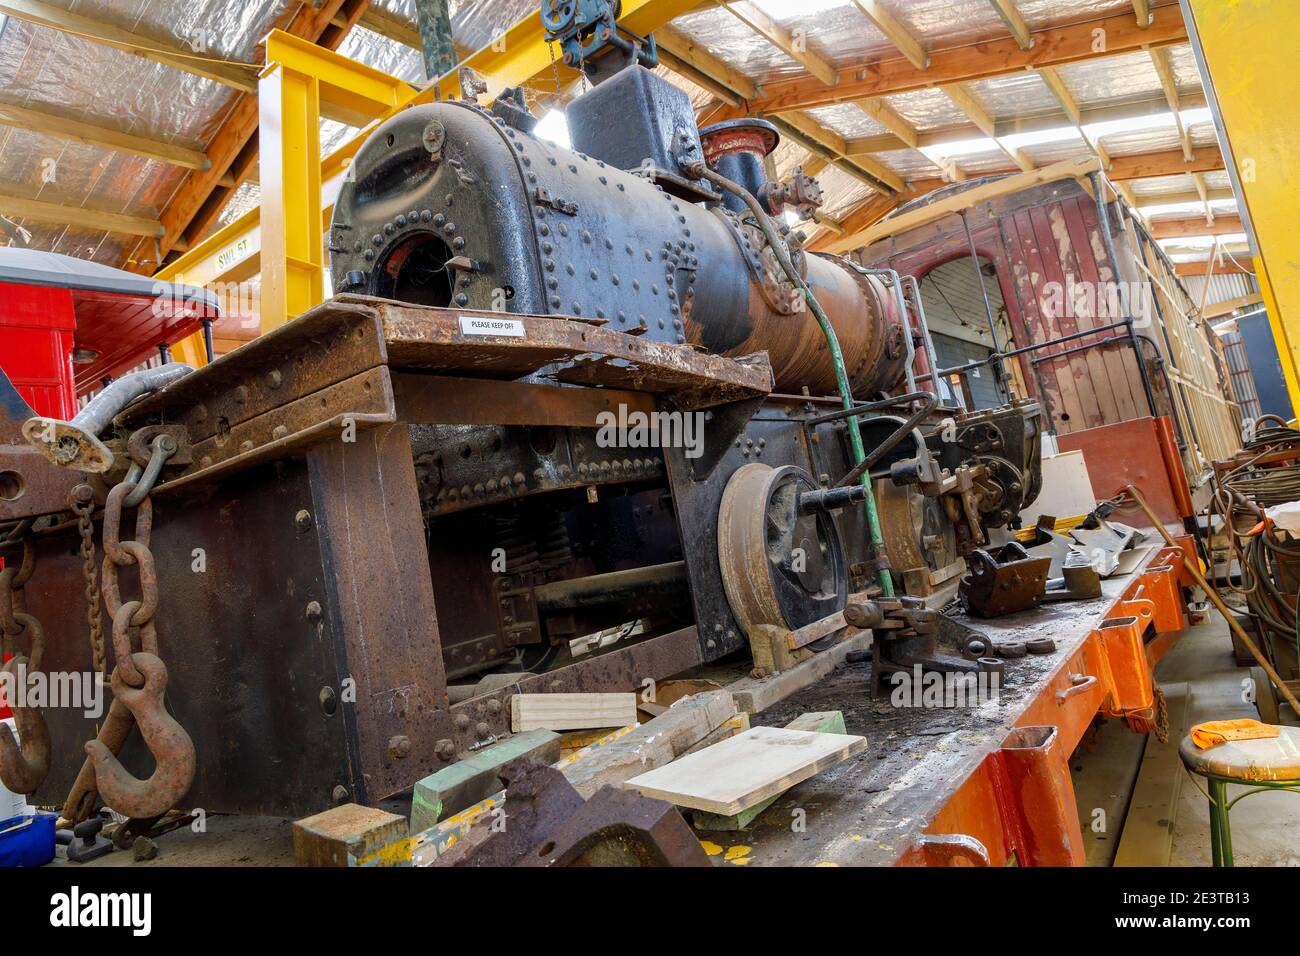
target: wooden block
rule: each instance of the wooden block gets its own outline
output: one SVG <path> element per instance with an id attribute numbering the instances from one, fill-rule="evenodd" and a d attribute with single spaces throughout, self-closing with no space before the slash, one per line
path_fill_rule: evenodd
<path id="1" fill-rule="evenodd" d="M 296 821 L 292 824 L 295 859 L 299 866 L 331 867 L 366 867 L 411 865 L 411 849 L 406 818 L 379 809 L 352 804 L 345 804 L 313 816 Z"/>
<path id="2" fill-rule="evenodd" d="M 693 753 L 750 729 L 749 714 L 740 713 L 727 720 L 705 737 L 687 749 L 683 755 Z"/>
<path id="3" fill-rule="evenodd" d="M 810 712 L 801 715 L 785 725 L 785 729 L 810 732 L 846 734 L 845 722 L 841 711 L 826 711 L 824 712 Z"/>
<path id="4" fill-rule="evenodd" d="M 636 700 L 635 693 L 555 693 L 551 694 L 516 694 L 511 697 L 512 729 L 515 733 L 536 729 L 565 730 L 592 728 L 611 728 L 637 723 Z"/>
<path id="5" fill-rule="evenodd" d="M 584 798 L 588 798 L 603 785 L 617 785 L 642 772 L 671 762 L 735 714 L 735 705 L 728 691 L 718 690 L 681 699 L 662 715 L 630 731 L 616 740 L 593 749 L 581 759 L 563 767 L 566 776 Z"/>
<path id="6" fill-rule="evenodd" d="M 737 709 L 750 714 L 759 713 L 791 695 L 825 677 L 843 662 L 848 653 L 855 650 L 868 650 L 871 646 L 872 636 L 870 631 L 863 631 L 844 640 L 779 674 L 761 679 L 746 677 L 727 686 L 734 698 Z"/>
<path id="7" fill-rule="evenodd" d="M 867 743 L 864 737 L 763 727 L 756 727 L 732 738 L 626 781 L 623 786 L 677 805 L 724 815 L 734 815 L 786 790 L 863 749 Z"/>
<path id="8" fill-rule="evenodd" d="M 518 734 L 471 754 L 457 762 L 418 781 L 413 790 L 410 829 L 414 833 L 431 827 L 446 815 L 456 813 L 500 791 L 502 787 L 496 773 L 506 763 L 520 757 L 532 759 L 539 763 L 552 764 L 561 757 L 560 735 L 552 731 L 539 729 Z"/>
<path id="9" fill-rule="evenodd" d="M 701 810 L 693 811 L 692 822 L 696 829 L 710 831 L 738 831 L 743 829 L 782 796 L 784 792 L 772 796 L 735 815 L 723 816 Z M 811 732 L 845 734 L 845 725 L 842 712 L 838 711 L 812 712 L 801 715 L 786 725 L 784 729 Z M 749 715 L 742 715 L 747 722 Z"/>

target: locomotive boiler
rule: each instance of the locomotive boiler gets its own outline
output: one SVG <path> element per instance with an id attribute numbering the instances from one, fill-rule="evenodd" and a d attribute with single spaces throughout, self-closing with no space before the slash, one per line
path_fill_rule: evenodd
<path id="1" fill-rule="evenodd" d="M 916 369 L 930 368 L 920 300 L 898 275 L 871 272 L 846 259 L 806 252 L 784 212 L 806 217 L 821 200 L 816 183 L 797 170 L 788 183 L 768 181 L 765 160 L 779 140 L 773 125 L 751 118 L 697 130 L 687 95 L 639 64 L 591 70 L 599 83 L 566 110 L 573 150 L 536 137 L 520 91 L 508 91 L 488 110 L 471 101 L 440 102 L 405 110 L 378 128 L 358 153 L 336 203 L 329 240 L 335 289 L 438 307 L 578 318 L 612 331 L 735 358 L 764 354 L 772 369 L 772 394 L 737 408 L 707 412 L 708 459 L 656 441 L 668 474 L 633 449 L 601 440 L 599 430 L 434 426 L 413 432 L 441 620 L 456 624 L 443 644 L 453 678 L 504 664 L 532 667 L 568 658 L 568 641 L 605 629 L 696 622 L 706 661 L 745 646 L 757 626 L 797 629 L 843 609 L 850 593 L 878 591 L 882 570 L 899 589 L 934 604 L 953 595 L 963 554 L 984 541 L 986 528 L 1008 524 L 1037 492 L 1038 406 L 1026 404 L 965 416 L 915 385 Z M 848 429 L 861 428 L 884 543 L 874 554 Z M 849 393 L 867 404 L 843 414 L 832 350 L 840 352 Z M 820 326 L 804 291 L 821 307 L 833 336 Z"/>

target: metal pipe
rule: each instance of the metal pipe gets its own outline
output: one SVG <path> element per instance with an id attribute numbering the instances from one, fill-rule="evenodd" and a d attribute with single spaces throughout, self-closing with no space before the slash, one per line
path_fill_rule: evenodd
<path id="1" fill-rule="evenodd" d="M 757 199 L 737 184 L 709 169 L 704 162 L 691 164 L 690 173 L 694 178 L 703 178 L 717 186 L 742 198 L 752 213 L 782 269 L 795 288 L 801 291 L 807 304 L 814 315 L 826 339 L 838 387 L 845 409 L 853 409 L 854 402 L 843 357 L 833 325 L 802 277 L 790 261 L 787 250 Z M 889 570 L 882 562 L 887 560 L 882 528 L 873 495 L 869 493 L 865 500 L 865 511 L 873 556 L 877 562 L 879 582 L 884 596 L 890 599 L 895 594 Z M 859 464 L 866 459 L 857 417 L 849 418 L 849 440 L 855 463 Z M 870 477 L 864 473 L 861 482 L 869 488 Z"/>
<path id="2" fill-rule="evenodd" d="M 215 360 L 215 356 L 213 334 L 213 319 L 202 319 L 202 327 L 206 358 L 207 363 L 210 364 Z"/>
<path id="3" fill-rule="evenodd" d="M 804 421 L 804 425 L 810 427 L 841 420 L 852 416 L 887 407 L 910 404 L 915 401 L 923 400 L 933 394 L 927 391 L 918 391 L 898 396 L 892 396 L 879 400 L 855 405 L 851 408 L 839 410 L 812 418 Z"/>
<path id="4" fill-rule="evenodd" d="M 874 449 L 871 454 L 858 464 L 837 483 L 837 488 L 856 481 L 869 481 L 871 468 L 901 442 L 903 438 L 910 434 L 933 409 L 939 400 L 933 393 L 922 393 L 925 397 L 922 401 L 922 407 L 900 426 L 883 442 Z"/>
<path id="5" fill-rule="evenodd" d="M 580 578 L 547 583 L 534 588 L 535 605 L 542 610 L 571 610 L 583 607 L 596 606 L 629 600 L 648 590 L 679 590 L 687 585 L 686 569 L 683 560 L 650 566 L 598 574 Z"/>
<path id="6" fill-rule="evenodd" d="M 22 427 L 24 437 L 54 464 L 92 473 L 107 471 L 113 463 L 113 455 L 98 437 L 124 408 L 141 396 L 169 385 L 193 371 L 191 366 L 181 363 L 172 363 L 125 374 L 106 387 L 88 403 L 70 422 L 38 416 L 28 419 Z"/>
<path id="7" fill-rule="evenodd" d="M 1123 321 L 1113 323 L 1066 335 L 1044 342 L 1021 347 L 1005 352 L 992 354 L 986 358 L 969 362 L 962 365 L 940 370 L 938 375 L 945 375 L 962 373 L 971 369 L 988 365 L 996 357 L 1009 358 L 1090 336 L 1103 332 L 1127 327 L 1127 323 Z M 1068 354 L 1068 352 L 1063 352 L 1033 360 L 1042 361 Z M 1099 341 L 1122 341 L 1121 336 Z M 927 374 L 918 377 L 918 381 L 931 377 Z"/>
<path id="8" fill-rule="evenodd" d="M 911 290 L 913 304 L 915 308 L 919 326 L 922 334 L 930 369 L 930 379 L 934 386 L 934 392 L 938 394 L 938 382 L 935 373 L 938 368 L 937 354 L 926 317 L 918 280 L 913 274 L 908 274 L 903 277 Z M 966 411 L 964 397 L 955 391 L 954 396 L 963 412 Z"/>
<path id="9" fill-rule="evenodd" d="M 1010 402 L 1010 394 L 1006 379 L 1006 370 L 1002 358 L 1002 351 L 996 327 L 996 321 L 984 281 L 978 253 L 968 219 L 968 209 L 963 209 L 960 214 L 977 280 L 985 307 L 987 320 L 993 346 L 993 351 L 996 360 L 992 367 L 1000 398 L 1004 404 Z"/>

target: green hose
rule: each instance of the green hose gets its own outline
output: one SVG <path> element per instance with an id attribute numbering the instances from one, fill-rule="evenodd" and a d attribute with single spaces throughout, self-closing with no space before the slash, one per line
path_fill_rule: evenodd
<path id="1" fill-rule="evenodd" d="M 839 393 L 846 410 L 855 406 L 841 349 L 833 326 L 811 290 L 790 261 L 785 244 L 776 233 L 757 199 L 741 186 L 710 169 L 703 163 L 695 163 L 691 172 L 740 198 L 749 208 L 772 249 L 781 267 L 789 279 L 801 293 L 818 322 L 829 348 Z M 859 482 L 868 489 L 864 502 L 871 547 L 877 562 L 885 553 L 885 544 L 874 497 L 870 475 L 864 470 Z M 848 418 L 850 443 L 855 467 L 866 459 L 857 417 L 852 415 Z M 877 569 L 883 597 L 891 598 L 895 595 L 892 578 L 888 569 L 882 566 Z"/>

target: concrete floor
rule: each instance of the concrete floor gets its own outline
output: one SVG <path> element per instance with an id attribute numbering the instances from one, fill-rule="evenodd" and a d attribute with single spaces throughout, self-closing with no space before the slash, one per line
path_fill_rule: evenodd
<path id="1" fill-rule="evenodd" d="M 1082 746 L 1072 762 L 1073 777 L 1088 850 L 1088 866 L 1109 866 L 1114 858 L 1133 787 L 1147 742 L 1146 737 L 1130 732 L 1120 722 L 1108 721 L 1090 749 Z M 1222 618 L 1213 612 L 1205 623 L 1190 628 L 1157 667 L 1156 678 L 1166 688 L 1186 682 L 1188 694 L 1186 721 L 1188 728 L 1203 721 L 1239 717 L 1260 718 L 1254 704 L 1243 700 L 1243 681 L 1250 679 L 1250 669 L 1236 666 L 1228 628 Z M 1234 860 L 1237 866 L 1300 866 L 1300 795 L 1280 792 L 1256 794 L 1237 804 L 1231 812 Z M 1210 859 L 1207 799 L 1185 774 L 1180 783 L 1172 824 L 1172 841 L 1169 866 L 1209 866 Z M 1102 833 L 1094 832 L 1089 825 L 1097 808 L 1104 810 L 1108 824 Z M 1296 723 L 1288 710 L 1283 710 L 1283 722 Z M 1245 788 L 1231 787 L 1230 798 Z"/>

